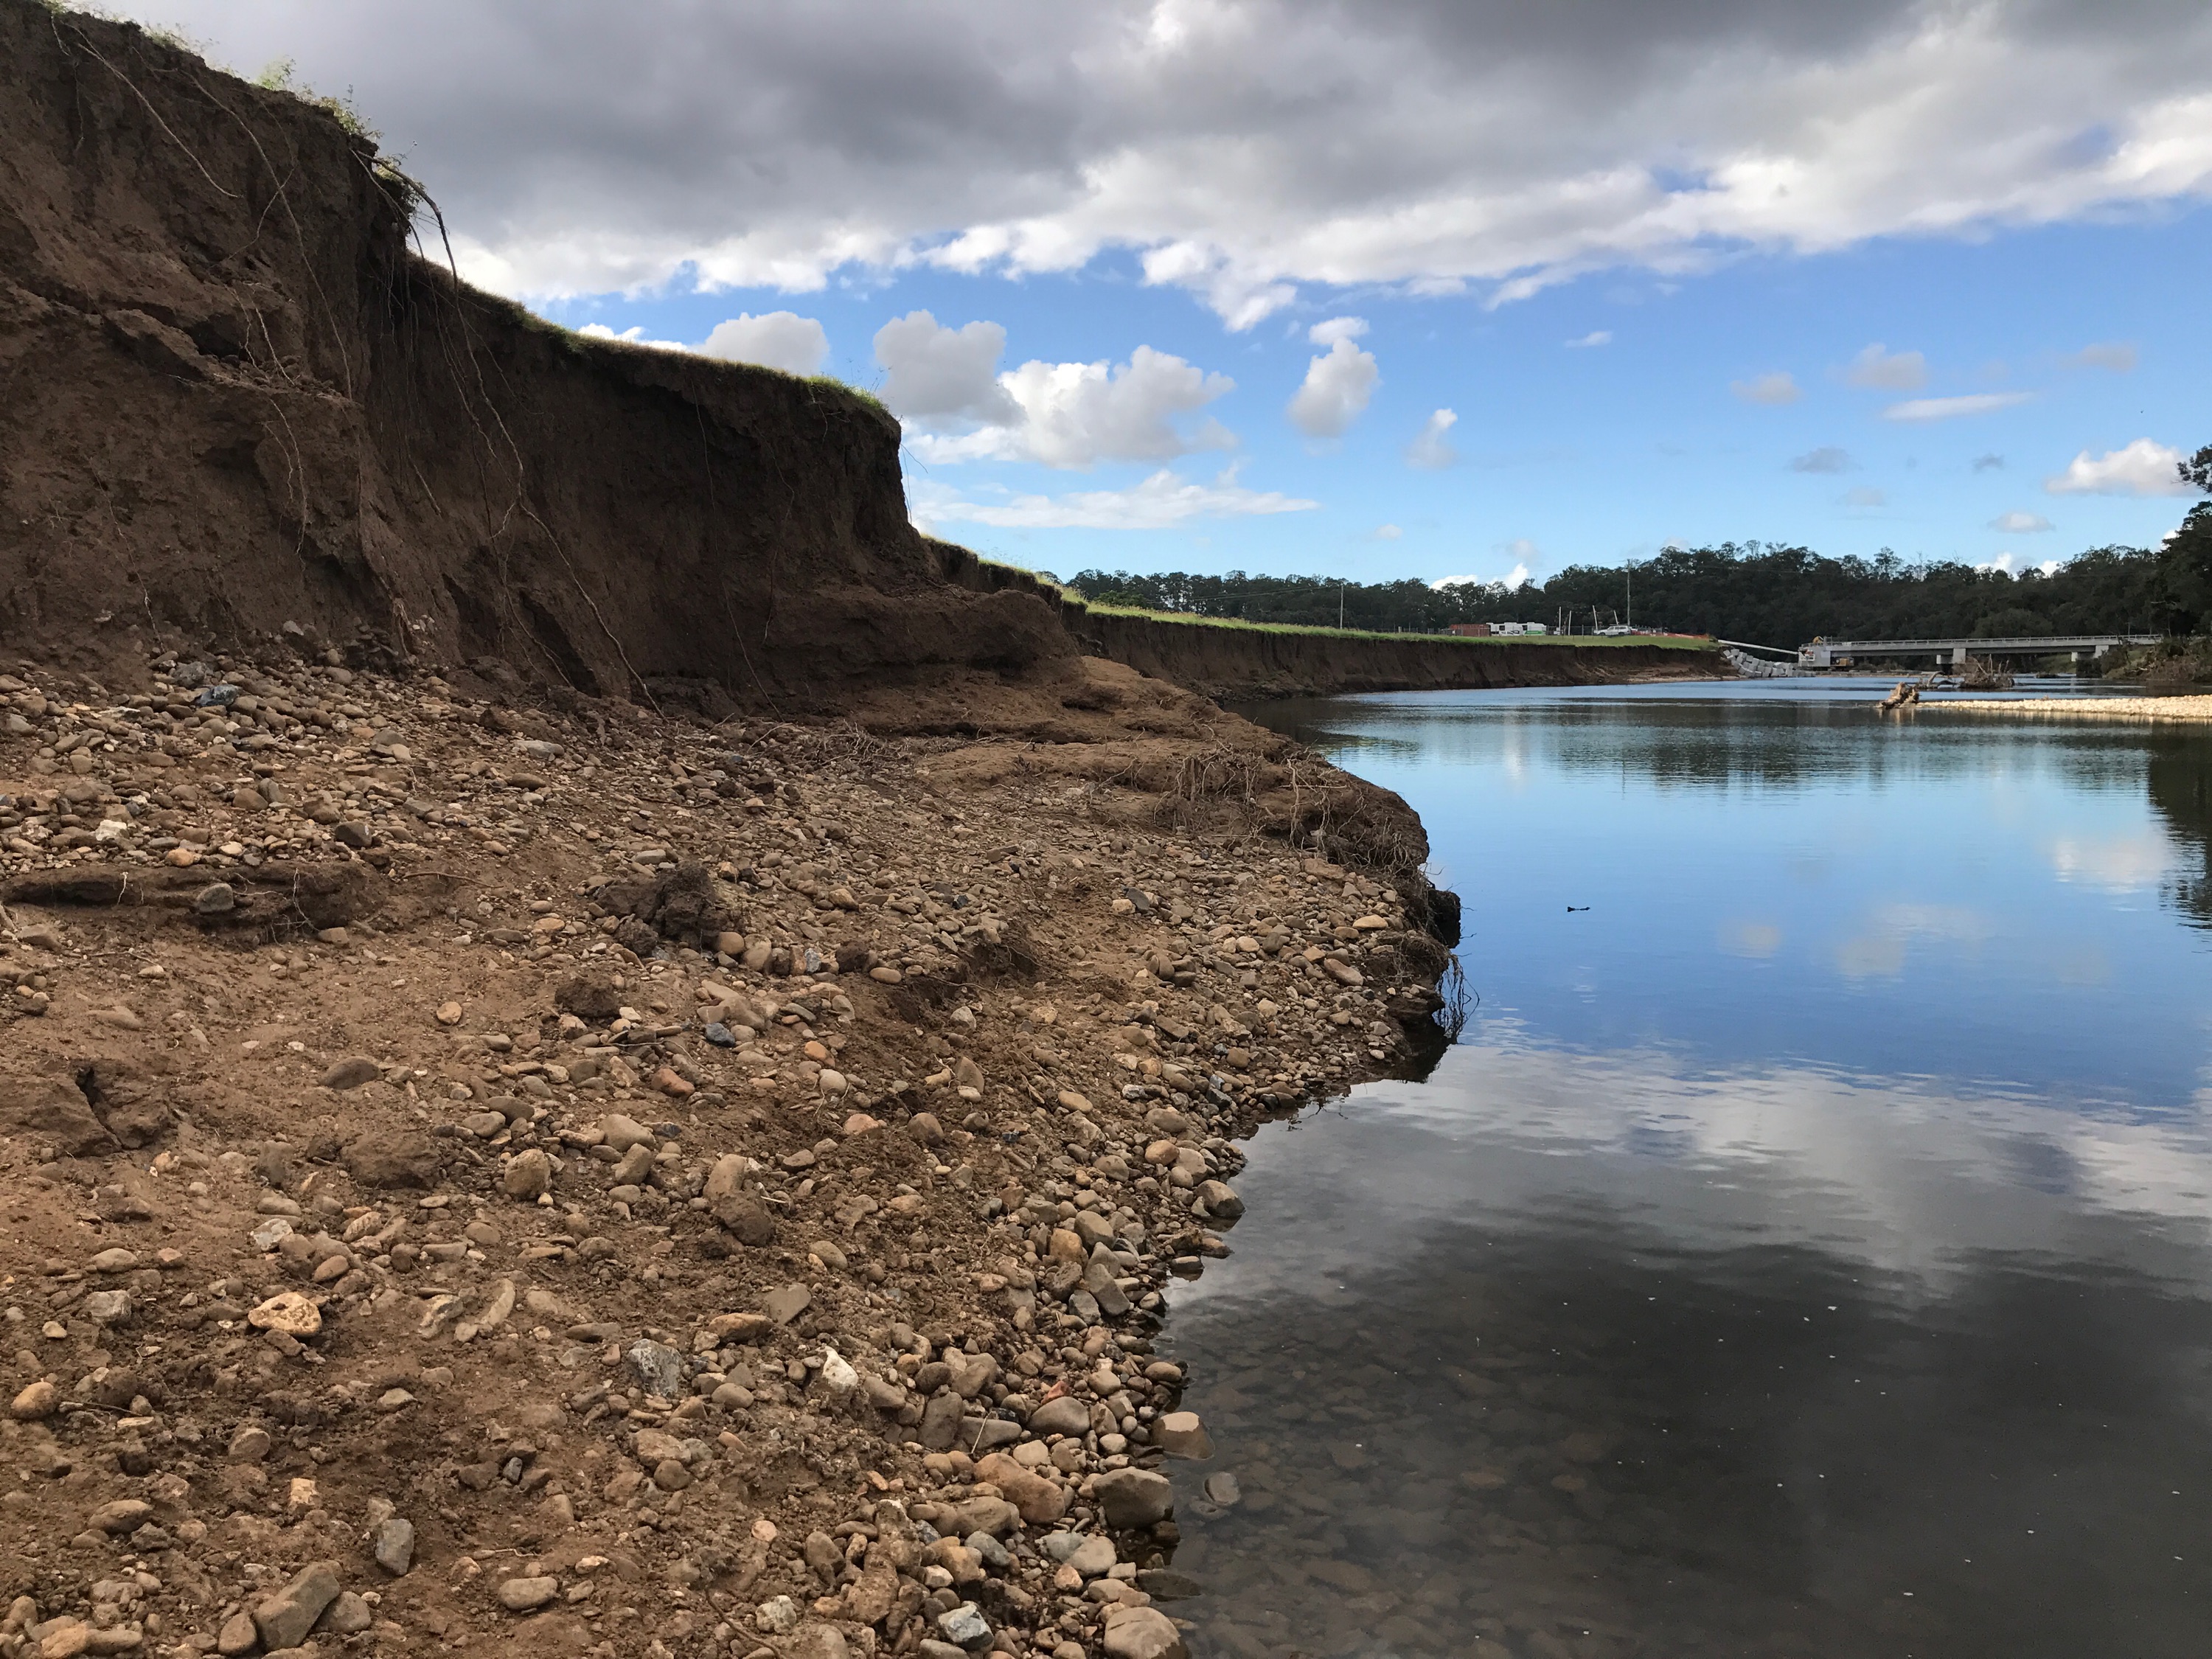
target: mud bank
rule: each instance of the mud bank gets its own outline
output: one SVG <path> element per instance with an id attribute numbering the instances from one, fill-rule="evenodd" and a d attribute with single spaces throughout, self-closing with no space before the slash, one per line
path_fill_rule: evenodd
<path id="1" fill-rule="evenodd" d="M 1086 654 L 1104 657 L 1223 702 L 1380 691 L 1472 690 L 1508 687 L 1609 684 L 1667 678 L 1718 678 L 1730 676 L 1718 653 L 1650 646 L 1604 647 L 1436 637 L 1354 638 L 1162 621 L 1091 610 L 1021 570 L 983 561 L 963 548 L 933 544 L 949 577 L 978 592 L 1031 594 L 1048 605 Z"/>
<path id="2" fill-rule="evenodd" d="M 951 668 L 1012 674 L 1073 657 L 1074 647 L 1036 599 L 949 585 L 905 513 L 896 422 L 871 400 L 833 384 L 573 336 L 464 286 L 409 250 L 413 189 L 322 108 L 241 82 L 131 27 L 0 0 L 0 636 L 18 648 L 137 663 L 162 647 L 337 648 L 352 661 L 445 666 L 495 656 L 534 679 L 614 696 L 699 694 L 719 707 L 833 703 L 851 689 Z"/>

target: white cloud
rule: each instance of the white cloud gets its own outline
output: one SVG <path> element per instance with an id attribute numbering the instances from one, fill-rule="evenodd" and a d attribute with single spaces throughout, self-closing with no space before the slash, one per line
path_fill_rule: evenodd
<path id="1" fill-rule="evenodd" d="M 1448 576 L 1436 580 L 1430 584 L 1433 590 L 1467 585 L 1502 586 L 1510 591 L 1522 586 L 1529 580 L 1532 572 L 1528 558 L 1537 556 L 1534 543 L 1521 538 L 1509 544 L 1507 551 L 1520 550 L 1528 556 L 1518 559 L 1504 575 L 1469 574 Z"/>
<path id="2" fill-rule="evenodd" d="M 583 325 L 575 331 L 586 337 L 628 343 L 662 350 L 685 351 L 692 349 L 681 343 L 646 338 L 641 325 L 618 332 L 606 325 L 594 323 Z"/>
<path id="3" fill-rule="evenodd" d="M 1883 418 L 1897 422 L 1923 422 L 1982 414 L 2008 408 L 2030 401 L 2033 394 L 2024 392 L 2002 392 L 1905 400 L 1888 406 L 1882 411 Z"/>
<path id="4" fill-rule="evenodd" d="M 1884 507 L 1887 504 L 1886 492 L 1877 488 L 1862 485 L 1847 491 L 1841 499 L 1841 504 L 1850 508 L 1866 509 Z"/>
<path id="5" fill-rule="evenodd" d="M 1835 953 L 1836 966 L 1846 978 L 1893 977 L 1902 972 L 1909 946 L 1917 942 L 1932 942 L 1954 956 L 1961 948 L 1977 957 L 1995 930 L 1987 915 L 1967 907 L 1893 902 L 1880 906 L 1870 915 L 1863 932 L 1839 944 Z"/>
<path id="6" fill-rule="evenodd" d="M 2045 478 L 2044 489 L 2051 494 L 2096 494 L 2142 496 L 2181 495 L 2194 493 L 2178 471 L 2184 456 L 2179 451 L 2144 436 L 2123 447 L 2094 458 L 2087 449 L 2080 452 L 2063 473 Z"/>
<path id="7" fill-rule="evenodd" d="M 1402 538 L 1403 533 L 1402 528 L 1395 523 L 1386 523 L 1377 526 L 1369 533 L 1367 539 L 1379 542 L 1395 541 Z"/>
<path id="8" fill-rule="evenodd" d="M 1844 374 L 1846 382 L 1853 386 L 1895 391 L 1913 391 L 1925 384 L 1927 374 L 1924 356 L 1917 351 L 1889 354 L 1881 343 L 1869 344 L 1855 357 Z"/>
<path id="9" fill-rule="evenodd" d="M 1564 343 L 1568 349 L 1587 349 L 1601 347 L 1610 343 L 1613 337 L 1609 330 L 1595 330 L 1584 335 Z"/>
<path id="10" fill-rule="evenodd" d="M 1720 948 L 1730 954 L 1753 959 L 1767 959 L 1776 955 L 1783 941 L 1783 929 L 1774 923 L 1745 920 L 1739 920 L 1723 924 L 1719 937 Z"/>
<path id="11" fill-rule="evenodd" d="M 1355 316 L 1344 316 L 1324 320 L 1313 325 L 1307 333 L 1310 343 L 1317 346 L 1332 347 L 1340 341 L 1353 340 L 1363 337 L 1370 331 L 1366 319 Z"/>
<path id="12" fill-rule="evenodd" d="M 1311 358 L 1305 379 L 1287 405 L 1286 413 L 1292 423 L 1309 437 L 1321 439 L 1340 438 L 1356 417 L 1366 408 L 1380 377 L 1375 356 L 1358 348 L 1346 333 L 1334 334 L 1326 353 Z M 1332 326 L 1325 324 L 1315 329 L 1317 343 L 1322 330 Z"/>
<path id="13" fill-rule="evenodd" d="M 1792 374 L 1784 370 L 1762 375 L 1748 381 L 1731 381 L 1729 389 L 1741 400 L 1756 404 L 1770 406 L 1785 405 L 1798 401 L 1802 394 Z"/>
<path id="14" fill-rule="evenodd" d="M 998 380 L 997 368 L 1006 344 L 1006 330 L 996 322 L 974 321 L 957 329 L 939 325 L 930 312 L 921 309 L 884 324 L 873 338 L 875 355 L 887 374 L 881 394 L 885 405 L 902 418 L 927 423 L 964 419 L 990 424 L 1008 424 L 1018 419 L 1019 412 Z"/>
<path id="15" fill-rule="evenodd" d="M 819 289 L 843 266 L 1063 272 L 1116 248 L 1244 327 L 1314 288 L 1380 284 L 1518 295 L 1608 265 L 1682 275 L 1744 248 L 1815 253 L 1887 235 L 1951 236 L 2094 216 L 2129 204 L 2202 199 L 2212 185 L 2212 24 L 2203 8 L 2156 7 L 2120 23 L 2093 0 L 1970 5 L 1742 0 L 1721 7 L 1475 7 L 1385 0 L 1359 9 L 1280 0 L 914 0 L 893 8 L 825 0 L 702 8 L 686 0 L 633 0 L 613 30 L 599 9 L 495 0 L 310 6 L 224 0 L 125 0 L 148 21 L 179 26 L 239 65 L 293 56 L 307 84 L 347 87 L 439 198 L 475 277 L 530 295 L 647 290 L 694 276 L 705 286 Z"/>
<path id="16" fill-rule="evenodd" d="M 1450 408 L 1439 408 L 1431 413 L 1405 453 L 1408 465 L 1425 470 L 1443 470 L 1455 464 L 1459 456 L 1447 436 L 1459 417 Z"/>
<path id="17" fill-rule="evenodd" d="M 2089 344 L 2063 360 L 2070 367 L 2102 368 L 2115 373 L 2129 373 L 2137 367 L 2139 359 L 2137 349 L 2132 343 L 2112 342 Z"/>
<path id="18" fill-rule="evenodd" d="M 821 322 L 783 310 L 757 316 L 745 314 L 719 323 L 698 349 L 702 355 L 736 362 L 763 365 L 803 376 L 818 373 L 829 356 L 829 344 Z"/>
<path id="19" fill-rule="evenodd" d="M 2054 870 L 2060 880 L 2092 885 L 2112 891 L 2135 891 L 2156 887 L 2178 862 L 2175 848 L 2163 835 L 2148 830 L 2142 833 L 2104 838 L 2058 837 L 2048 849 Z"/>
<path id="20" fill-rule="evenodd" d="M 2024 511 L 2011 511 L 2001 514 L 1989 522 L 1990 529 L 2007 534 L 2023 534 L 2046 532 L 2053 530 L 2052 523 L 2039 514 Z"/>
<path id="21" fill-rule="evenodd" d="M 1189 482 L 1164 468 L 1134 485 L 1118 490 L 1079 491 L 1055 496 L 1028 494 L 998 502 L 972 502 L 948 491 L 918 489 L 913 514 L 918 524 L 975 522 L 1002 528 L 1148 530 L 1172 528 L 1192 520 L 1285 514 L 1315 510 L 1318 501 L 1244 488 L 1235 481 L 1234 468 L 1221 474 L 1211 484 Z"/>
<path id="22" fill-rule="evenodd" d="M 1790 471 L 1809 474 L 1838 474 L 1850 471 L 1855 465 L 1848 453 L 1838 447 L 1825 446 L 1796 456 L 1788 464 Z"/>
<path id="23" fill-rule="evenodd" d="M 1218 424 L 1210 422 L 1192 437 L 1186 437 L 1171 424 L 1171 417 L 1196 411 L 1233 388 L 1234 382 L 1223 374 L 1205 373 L 1180 358 L 1139 345 L 1126 364 L 1029 362 L 1000 379 L 1023 414 L 1022 448 L 1031 458 L 1058 467 L 1085 467 L 1100 459 L 1166 459 L 1199 447 L 1228 447 L 1234 441 Z"/>
<path id="24" fill-rule="evenodd" d="M 996 323 L 971 322 L 957 331 L 940 325 L 925 310 L 887 323 L 875 337 L 877 356 L 888 373 L 882 396 L 889 407 L 913 427 L 908 441 L 925 460 L 1027 459 L 1060 468 L 1085 469 L 1102 460 L 1166 460 L 1197 449 L 1232 447 L 1235 439 L 1215 421 L 1188 434 L 1174 424 L 1234 388 L 1229 377 L 1200 370 L 1181 358 L 1139 345 L 1125 364 L 1030 362 L 999 374 L 1006 331 Z"/>

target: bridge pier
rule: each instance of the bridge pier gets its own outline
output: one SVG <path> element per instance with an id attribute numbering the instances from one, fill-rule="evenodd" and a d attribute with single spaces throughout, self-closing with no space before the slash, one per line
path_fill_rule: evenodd
<path id="1" fill-rule="evenodd" d="M 1970 659 L 1968 647 L 1962 644 L 1954 647 L 1951 654 L 1951 672 L 1954 674 L 1963 676 L 1968 670 Z"/>

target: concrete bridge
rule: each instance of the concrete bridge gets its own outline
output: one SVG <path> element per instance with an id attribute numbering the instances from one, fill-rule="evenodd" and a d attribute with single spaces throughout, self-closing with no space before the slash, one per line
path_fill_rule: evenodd
<path id="1" fill-rule="evenodd" d="M 2070 654 L 2078 665 L 2123 645 L 2153 645 L 2162 636 L 2154 634 L 2114 634 L 2068 636 L 1929 639 L 1881 641 L 1818 640 L 1798 649 L 1798 664 L 1801 668 L 1820 669 L 1846 665 L 1857 660 L 1929 657 L 1954 672 L 1963 672 L 1969 659 Z"/>

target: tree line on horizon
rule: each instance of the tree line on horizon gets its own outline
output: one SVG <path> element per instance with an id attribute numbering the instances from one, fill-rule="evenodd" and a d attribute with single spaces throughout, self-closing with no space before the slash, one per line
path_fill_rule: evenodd
<path id="1" fill-rule="evenodd" d="M 2190 635 L 2212 629 L 2212 500 L 2198 501 L 2177 532 L 2157 550 L 2113 544 L 2085 550 L 2047 574 L 2037 567 L 2016 573 L 1952 561 L 1910 562 L 1887 550 L 1872 558 L 1824 556 L 1804 547 L 1751 541 L 1693 549 L 1674 547 L 1632 566 L 1571 565 L 1540 583 L 1427 583 L 1414 578 L 1364 584 L 1319 576 L 1080 570 L 1066 585 L 1094 602 L 1222 619 L 1398 632 L 1443 633 L 1457 623 L 1515 622 L 1553 624 L 1570 612 L 1578 632 L 1631 617 L 1636 625 L 1790 648 L 1817 637 L 1864 639 L 2027 636 L 2114 632 Z M 2212 445 L 2180 466 L 2185 481 L 2212 495 Z"/>

